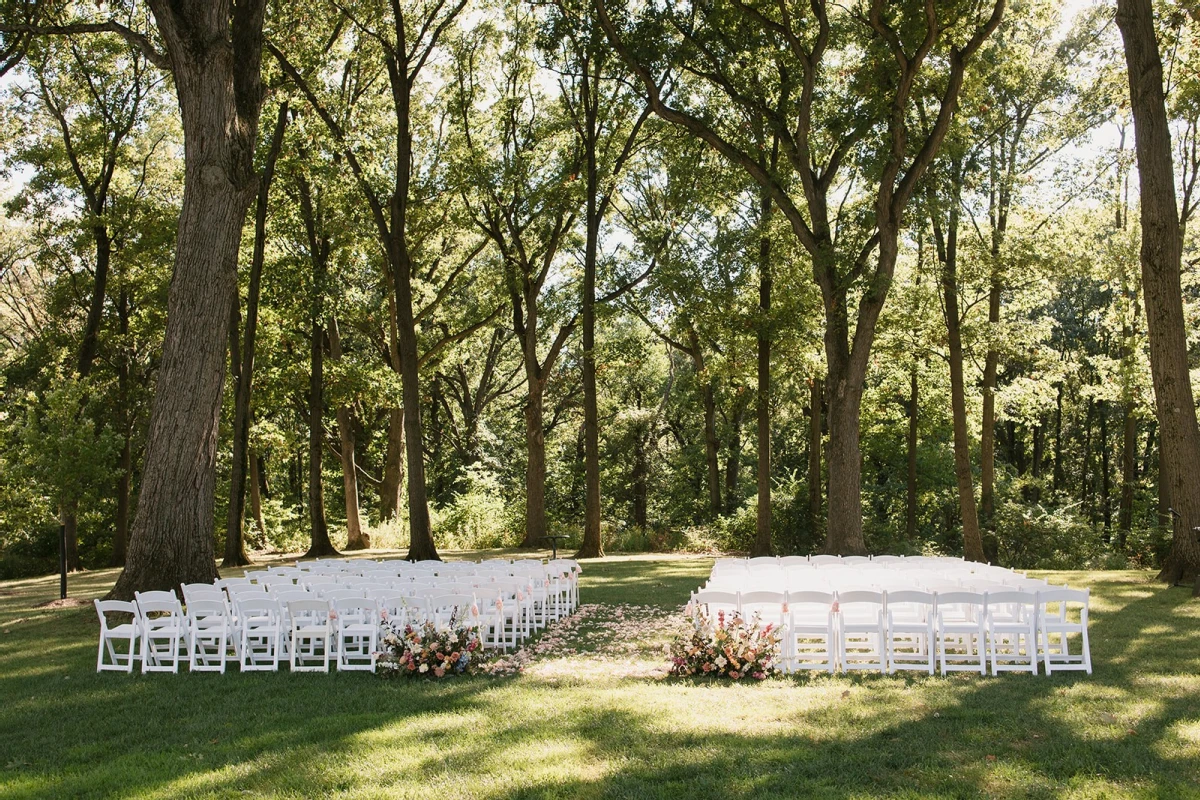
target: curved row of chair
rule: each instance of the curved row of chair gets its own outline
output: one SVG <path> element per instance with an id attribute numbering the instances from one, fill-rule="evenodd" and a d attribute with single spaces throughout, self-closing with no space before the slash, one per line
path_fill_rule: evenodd
<path id="1" fill-rule="evenodd" d="M 941 592 L 909 590 L 887 591 L 739 591 L 702 590 L 692 595 L 691 604 L 706 606 L 711 615 L 723 611 L 749 619 L 755 615 L 783 630 L 783 667 L 788 671 L 800 669 L 845 670 L 877 670 L 890 673 L 906 668 L 929 672 L 967 670 L 986 674 L 989 660 L 993 674 L 1005 671 L 1025 671 L 1037 674 L 1040 660 L 1047 674 L 1064 670 L 1092 670 L 1088 632 L 1089 591 L 1057 588 L 1034 592 L 1009 589 L 981 593 L 962 590 Z M 1073 635 L 1081 639 L 1079 652 L 1072 653 L 1069 641 Z"/>

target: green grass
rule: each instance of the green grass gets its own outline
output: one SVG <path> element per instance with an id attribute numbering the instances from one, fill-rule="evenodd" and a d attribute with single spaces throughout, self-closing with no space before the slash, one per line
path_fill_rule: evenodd
<path id="1" fill-rule="evenodd" d="M 92 608 L 38 608 L 58 592 L 54 578 L 0 583 L 0 798 L 122 797 L 639 798 L 822 798 L 1091 797 L 1200 798 L 1200 606 L 1184 589 L 1166 589 L 1141 572 L 1054 573 L 1054 579 L 1092 588 L 1093 676 L 807 676 L 733 685 L 661 680 L 662 621 L 708 573 L 711 559 L 622 557 L 586 564 L 581 600 L 604 605 L 565 647 L 516 677 L 457 679 L 440 683 L 381 680 L 366 674 L 95 674 L 96 621 Z M 629 604 L 659 609 L 623 608 L 638 641 L 626 646 L 598 621 Z M 72 593 L 87 598 L 104 592 L 116 576 L 108 571 L 74 577 Z"/>

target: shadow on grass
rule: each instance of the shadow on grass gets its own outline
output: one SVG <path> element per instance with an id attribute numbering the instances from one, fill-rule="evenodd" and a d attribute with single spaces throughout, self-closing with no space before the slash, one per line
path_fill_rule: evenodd
<path id="1" fill-rule="evenodd" d="M 366 675 L 94 675 L 94 624 L 89 608 L 36 612 L 0 597 L 0 626 L 27 616 L 0 636 L 0 797 L 347 796 L 426 797 L 445 792 L 468 798 L 1004 797 L 1135 796 L 1170 798 L 1199 797 L 1200 751 L 1180 738 L 1179 726 L 1200 721 L 1200 621 L 1186 591 L 1103 576 L 1095 582 L 1096 610 L 1091 624 L 1096 675 L 906 677 L 809 675 L 752 685 L 614 680 L 563 686 L 528 678 L 386 683 Z M 681 604 L 710 566 L 702 561 L 627 562 L 585 565 L 585 602 Z"/>

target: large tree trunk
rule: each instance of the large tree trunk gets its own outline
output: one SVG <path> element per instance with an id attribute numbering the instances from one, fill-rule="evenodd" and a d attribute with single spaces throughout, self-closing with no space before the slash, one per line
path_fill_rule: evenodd
<path id="1" fill-rule="evenodd" d="M 370 549 L 370 537 L 363 532 L 360 517 L 357 472 L 355 453 L 356 444 L 352 421 L 352 409 L 346 405 L 339 405 L 337 412 L 345 501 L 347 532 L 346 550 Z M 331 318 L 329 326 L 330 356 L 335 361 L 341 361 L 342 351 L 339 327 L 336 318 Z"/>
<path id="2" fill-rule="evenodd" d="M 524 410 L 527 457 L 526 474 L 526 517 L 525 536 L 521 546 L 528 548 L 541 547 L 540 543 L 547 534 L 545 512 L 545 475 L 546 471 L 543 417 L 543 395 L 540 383 L 535 376 L 530 378 L 528 395 Z"/>
<path id="3" fill-rule="evenodd" d="M 818 540 L 820 523 L 822 519 L 823 494 L 822 489 L 822 408 L 824 400 L 824 391 L 822 378 L 815 377 L 810 380 L 809 453 L 808 462 L 808 518 L 810 535 L 814 543 Z"/>
<path id="4" fill-rule="evenodd" d="M 412 289 L 412 266 L 407 245 L 405 212 L 400 209 L 407 204 L 407 185 L 405 181 L 403 204 L 397 196 L 392 203 L 392 234 L 393 272 L 396 296 L 397 324 L 397 341 L 401 370 L 407 477 L 410 546 L 406 558 L 411 561 L 439 560 L 433 537 L 428 502 L 424 463 L 422 422 L 420 410 L 421 397 L 416 325 L 414 315 Z"/>
<path id="5" fill-rule="evenodd" d="M 264 0 L 242 0 L 231 11 L 227 4 L 192 4 L 181 6 L 162 0 L 151 0 L 151 7 L 170 58 L 184 136 L 184 188 L 162 356 L 150 420 L 141 491 L 129 546 L 127 563 L 110 596 L 129 600 L 137 590 L 172 589 L 185 582 L 210 583 L 218 577 L 214 556 L 213 515 L 216 452 L 224 373 L 226 323 L 236 287 L 236 265 L 245 215 L 258 183 L 251 164 L 262 97 L 260 77 Z"/>
<path id="6" fill-rule="evenodd" d="M 772 282 L 771 259 L 771 243 L 768 228 L 772 207 L 770 196 L 765 190 L 762 194 L 759 224 L 759 315 L 757 335 L 757 493 L 756 536 L 751 551 L 751 557 L 772 555 L 771 530 L 771 414 L 770 410 L 771 392 L 771 348 L 772 328 L 770 320 Z"/>
<path id="7" fill-rule="evenodd" d="M 949 219 L 944 239 L 935 211 L 933 222 L 939 257 L 942 262 L 942 284 L 945 318 L 947 327 L 951 391 L 955 473 L 963 531 L 964 557 L 971 561 L 983 562 L 987 560 L 984 552 L 974 493 L 970 457 L 970 444 L 965 399 L 965 389 L 961 332 L 961 320 L 958 303 L 957 264 L 957 242 L 960 202 L 959 197 L 960 185 L 957 167 L 953 178 L 954 188 L 949 203 Z"/>
<path id="8" fill-rule="evenodd" d="M 1180 279 L 1182 234 L 1175 193 L 1171 142 L 1165 103 L 1162 69 L 1150 0 L 1118 0 L 1116 19 L 1124 40 L 1141 189 L 1141 268 L 1162 461 L 1170 481 L 1169 496 L 1175 512 L 1172 551 L 1160 577 L 1169 582 L 1196 581 L 1195 593 L 1200 595 L 1200 544 L 1193 529 L 1200 525 L 1200 437 L 1189 371 L 1186 324 L 1184 320 Z"/>
<path id="9" fill-rule="evenodd" d="M 233 446 L 229 503 L 226 525 L 226 546 L 222 567 L 236 567 L 248 565 L 251 561 L 245 549 L 244 530 L 246 483 L 251 415 L 250 406 L 252 391 L 261 280 L 265 256 L 266 226 L 269 192 L 288 119 L 288 103 L 281 103 L 257 196 L 255 216 L 255 234 L 248 285 L 245 336 L 239 351 L 240 316 L 239 311 L 240 302 L 235 291 L 230 332 L 232 372 L 236 383 L 234 403 Z"/>
<path id="10" fill-rule="evenodd" d="M 908 405 L 907 466 L 906 493 L 906 537 L 910 542 L 915 541 L 917 529 L 917 456 L 918 434 L 919 391 L 917 370 L 914 363 L 910 376 L 910 393 Z"/>

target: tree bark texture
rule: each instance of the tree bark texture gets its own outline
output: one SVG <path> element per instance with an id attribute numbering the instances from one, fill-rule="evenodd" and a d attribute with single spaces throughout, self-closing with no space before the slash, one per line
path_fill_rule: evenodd
<path id="1" fill-rule="evenodd" d="M 1200 436 L 1190 378 L 1180 279 L 1182 236 L 1175 191 L 1171 141 L 1164 94 L 1162 67 L 1150 0 L 1118 0 L 1116 20 L 1124 40 L 1141 191 L 1141 270 L 1162 462 L 1170 482 L 1169 495 L 1174 510 L 1172 551 L 1160 576 L 1168 582 L 1195 581 L 1195 592 L 1200 595 L 1200 544 L 1194 530 L 1200 523 Z"/>
<path id="2" fill-rule="evenodd" d="M 226 323 L 236 287 L 236 265 L 245 215 L 258 183 L 252 161 L 262 97 L 260 78 L 264 0 L 180 5 L 163 0 L 149 2 L 170 59 L 184 136 L 184 187 L 162 355 L 150 420 L 141 490 L 129 545 L 127 563 L 110 596 L 129 600 L 135 591 L 170 589 L 187 582 L 210 583 L 218 577 L 214 556 L 213 515 L 216 452 L 224 373 Z"/>

